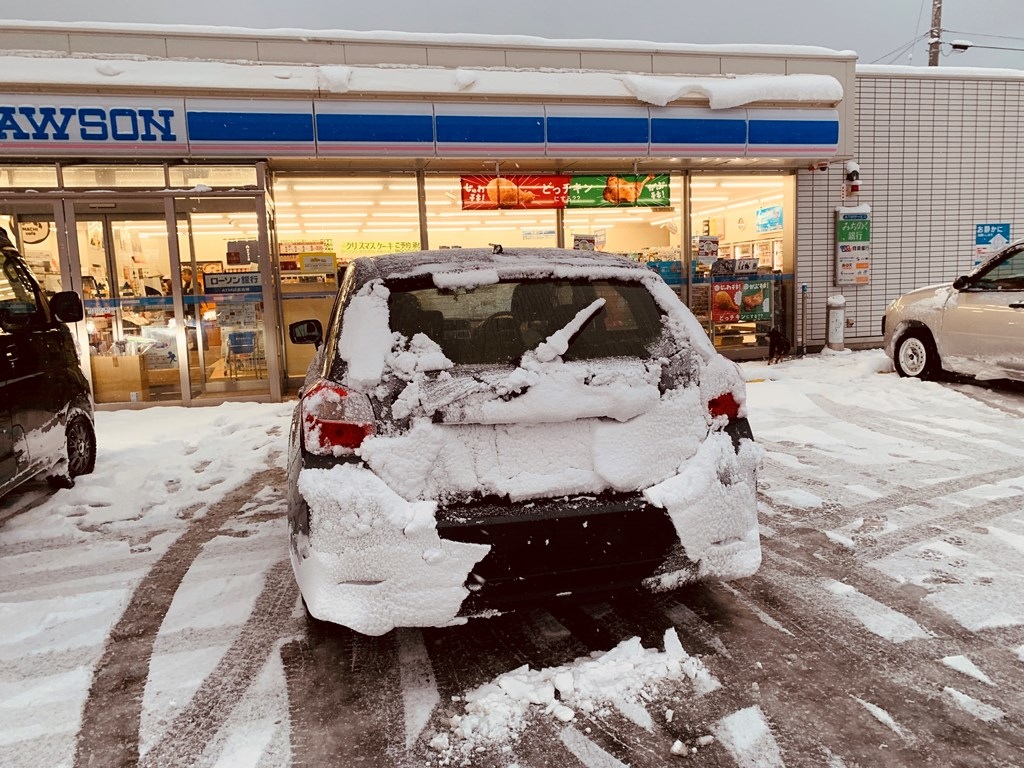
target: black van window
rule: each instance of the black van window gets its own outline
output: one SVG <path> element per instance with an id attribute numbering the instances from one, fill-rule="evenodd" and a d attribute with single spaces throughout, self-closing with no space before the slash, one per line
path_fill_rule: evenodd
<path id="1" fill-rule="evenodd" d="M 40 315 L 40 302 L 35 284 L 17 257 L 3 256 L 3 266 L 0 270 L 0 328 L 7 332 L 11 332 L 33 326 Z"/>

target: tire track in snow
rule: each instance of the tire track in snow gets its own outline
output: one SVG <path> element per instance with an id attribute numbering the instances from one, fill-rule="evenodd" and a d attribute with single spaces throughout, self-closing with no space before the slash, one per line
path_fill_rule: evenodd
<path id="1" fill-rule="evenodd" d="M 76 743 L 74 762 L 75 768 L 103 768 L 137 764 L 139 760 L 139 736 L 143 696 L 156 637 L 182 580 L 205 544 L 218 535 L 222 526 L 250 501 L 253 489 L 265 486 L 284 487 L 285 471 L 279 468 L 271 468 L 252 476 L 249 482 L 227 495 L 203 517 L 193 520 L 190 526 L 166 551 L 136 587 L 124 612 L 109 634 L 102 656 L 95 669 Z"/>
<path id="2" fill-rule="evenodd" d="M 283 560 L 273 565 L 266 574 L 263 588 L 247 621 L 227 652 L 184 709 L 176 716 L 163 737 L 141 758 L 140 765 L 144 768 L 166 768 L 195 766 L 207 746 L 211 742 L 266 663 L 268 657 L 293 621 L 291 615 L 298 593 L 292 575 L 289 561 Z"/>
<path id="3" fill-rule="evenodd" d="M 305 637 L 285 644 L 281 649 L 289 700 L 292 756 L 292 767 L 309 766 L 313 768 L 393 768 L 401 763 L 404 752 L 404 714 L 400 690 L 395 632 L 379 637 L 366 637 L 346 628 L 319 622 L 309 622 Z"/>
<path id="4" fill-rule="evenodd" d="M 857 696 L 892 714 L 916 739 L 915 744 L 889 745 L 887 766 L 916 766 L 939 754 L 960 754 L 962 736 L 956 715 L 935 707 L 936 692 L 955 678 L 937 661 L 944 639 L 894 644 L 851 621 L 837 621 L 841 613 L 815 597 L 778 567 L 786 562 L 803 563 L 769 556 L 757 575 L 730 586 L 756 603 L 758 592 L 773 595 L 778 601 L 772 612 L 794 631 L 792 638 L 746 632 L 728 644 L 737 656 L 764 665 L 757 697 L 773 725 L 788 766 L 819 766 L 818 762 L 792 761 L 793 754 L 824 746 L 848 760 L 852 746 L 860 750 L 852 758 L 866 765 L 876 764 L 878 748 L 862 739 L 848 741 L 847 730 L 855 723 L 867 733 L 880 726 L 850 696 Z M 986 727 L 981 754 L 963 760 L 963 766 L 1015 765 L 1014 759 L 1024 748 L 1020 731 L 1003 725 Z M 964 640 L 959 648 L 974 648 L 980 640 L 928 606 L 915 606 L 906 613 L 933 630 L 932 622 L 924 622 L 922 616 L 934 617 Z M 805 544 L 797 550 L 813 564 L 800 577 L 804 579 L 823 576 L 822 564 Z M 825 714 L 808 717 L 808 702 L 819 702 Z M 1020 696 L 1010 691 L 989 693 L 992 698 L 1014 700 Z M 884 731 L 874 730 L 876 740 L 885 742 Z M 749 671 L 739 670 L 739 679 L 751 677 Z M 721 675 L 735 684 L 737 675 Z"/>

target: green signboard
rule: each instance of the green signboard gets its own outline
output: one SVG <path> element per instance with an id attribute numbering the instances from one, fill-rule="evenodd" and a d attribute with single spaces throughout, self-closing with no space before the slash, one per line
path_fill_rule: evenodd
<path id="1" fill-rule="evenodd" d="M 840 218 L 837 222 L 837 240 L 840 242 L 870 242 L 871 224 L 870 219 L 864 219 L 852 220 Z"/>
<path id="2" fill-rule="evenodd" d="M 669 176 L 665 174 L 624 174 L 622 175 L 594 176 L 573 175 L 568 188 L 567 208 L 632 207 L 666 207 L 670 205 L 670 193 Z"/>

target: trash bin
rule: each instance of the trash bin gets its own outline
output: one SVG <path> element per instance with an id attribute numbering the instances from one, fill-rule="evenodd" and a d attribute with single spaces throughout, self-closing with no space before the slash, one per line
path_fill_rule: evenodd
<path id="1" fill-rule="evenodd" d="M 826 318 L 827 336 L 827 347 L 832 350 L 840 351 L 844 349 L 845 317 L 845 310 L 846 298 L 841 295 L 835 295 L 827 298 Z"/>

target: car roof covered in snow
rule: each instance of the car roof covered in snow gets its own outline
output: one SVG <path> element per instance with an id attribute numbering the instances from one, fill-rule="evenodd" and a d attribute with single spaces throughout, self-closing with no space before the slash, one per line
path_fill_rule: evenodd
<path id="1" fill-rule="evenodd" d="M 604 279 L 614 277 L 637 279 L 657 275 L 645 266 L 620 255 L 589 251 L 549 248 L 513 248 L 495 254 L 492 249 L 448 249 L 417 251 L 353 259 L 357 288 L 377 278 L 387 281 L 398 279 L 442 275 L 463 275 L 474 272 L 503 279 L 553 277 L 588 277 L 592 279 Z M 482 278 L 479 283 L 494 282 L 494 279 Z"/>

